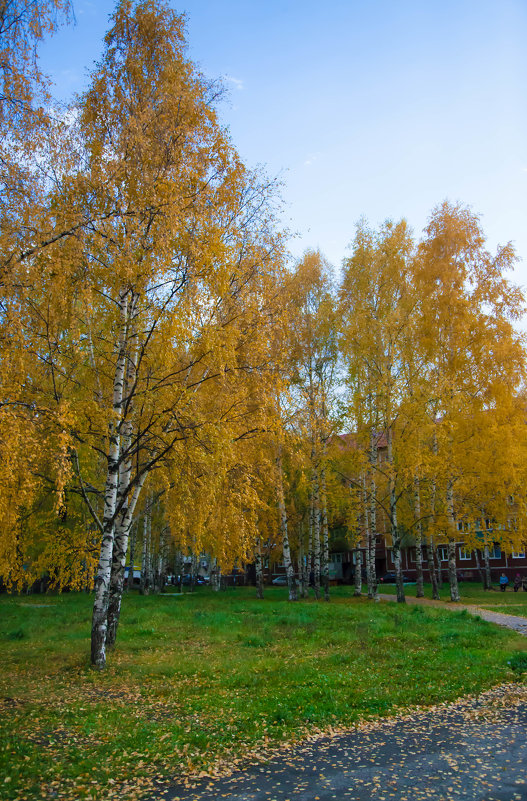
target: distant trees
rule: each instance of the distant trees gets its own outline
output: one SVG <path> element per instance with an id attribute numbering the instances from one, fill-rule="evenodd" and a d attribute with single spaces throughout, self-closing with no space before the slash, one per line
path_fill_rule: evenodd
<path id="1" fill-rule="evenodd" d="M 416 249 L 405 223 L 387 223 L 376 233 L 359 224 L 351 258 L 347 259 L 341 291 L 343 359 L 347 369 L 348 413 L 363 460 L 363 474 L 351 480 L 362 483 L 367 538 L 380 513 L 389 524 L 399 601 L 405 601 L 399 553 L 403 531 L 411 535 L 421 564 L 423 538 L 426 532 L 432 576 L 435 542 L 447 543 L 451 600 L 459 600 L 456 571 L 455 544 L 462 538 L 476 548 L 479 539 L 458 532 L 475 531 L 482 515 L 492 519 L 497 538 L 509 541 L 526 536 L 523 524 L 517 524 L 524 511 L 517 510 L 515 530 L 510 527 L 511 496 L 519 497 L 525 444 L 525 408 L 521 392 L 525 376 L 524 340 L 513 327 L 525 305 L 520 291 L 506 280 L 504 273 L 514 265 L 514 252 L 507 246 L 493 256 L 486 250 L 477 218 L 466 208 L 446 202 L 434 210 L 422 241 Z M 378 443 L 383 438 L 383 461 L 379 461 Z"/>

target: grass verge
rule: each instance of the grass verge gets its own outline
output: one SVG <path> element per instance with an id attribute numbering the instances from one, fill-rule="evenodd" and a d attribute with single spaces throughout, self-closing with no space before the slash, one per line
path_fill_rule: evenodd
<path id="1" fill-rule="evenodd" d="M 284 588 L 268 589 L 265 601 L 257 601 L 251 588 L 239 588 L 216 595 L 205 587 L 192 594 L 142 598 L 131 593 L 124 600 L 118 644 L 105 673 L 94 673 L 87 664 L 92 597 L 83 595 L 0 597 L 2 664 L 0 678 L 0 797 L 8 799 L 87 799 L 138 798 L 152 787 L 155 780 L 179 781 L 193 772 L 213 775 L 221 764 L 233 764 L 250 751 L 264 751 L 274 744 L 298 738 L 314 730 L 340 725 L 475 693 L 518 675 L 511 668 L 526 661 L 527 639 L 462 612 L 378 604 L 351 598 L 351 588 L 335 588 L 332 603 L 287 602 Z"/>
<path id="2" fill-rule="evenodd" d="M 514 615 L 527 616 L 527 593 L 521 590 L 515 592 L 510 584 L 505 592 L 501 592 L 498 583 L 494 585 L 492 590 L 484 591 L 480 582 L 460 582 L 459 586 L 462 603 L 473 604 L 484 608 Z M 379 593 L 392 594 L 396 593 L 395 585 L 391 584 L 378 586 Z M 449 602 L 450 598 L 449 585 L 445 582 L 440 592 L 441 600 Z M 409 597 L 416 597 L 416 584 L 405 584 L 405 594 Z M 432 596 L 431 584 L 425 583 L 424 587 L 425 597 L 431 600 Z"/>

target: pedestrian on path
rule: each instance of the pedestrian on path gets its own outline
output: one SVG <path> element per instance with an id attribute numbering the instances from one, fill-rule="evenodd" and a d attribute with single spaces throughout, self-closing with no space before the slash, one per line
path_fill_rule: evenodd
<path id="1" fill-rule="evenodd" d="M 521 574 L 517 573 L 514 579 L 514 592 L 518 592 L 518 591 L 522 585 L 522 579 Z"/>
<path id="2" fill-rule="evenodd" d="M 502 572 L 502 573 L 499 580 L 500 588 L 500 589 L 504 593 L 509 582 L 509 580 L 505 573 Z"/>

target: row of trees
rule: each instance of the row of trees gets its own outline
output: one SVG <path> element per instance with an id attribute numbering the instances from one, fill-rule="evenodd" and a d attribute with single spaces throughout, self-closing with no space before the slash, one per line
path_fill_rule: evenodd
<path id="1" fill-rule="evenodd" d="M 524 494 L 526 457 L 524 337 L 514 328 L 524 311 L 524 295 L 505 277 L 516 261 L 510 245 L 490 254 L 476 216 L 462 206 L 445 202 L 435 209 L 420 242 L 416 242 L 405 221 L 386 223 L 375 231 L 360 221 L 337 287 L 320 254 L 308 253 L 296 267 L 292 278 L 298 300 L 289 319 L 291 340 L 282 370 L 286 378 L 281 427 L 287 438 L 286 481 L 278 479 L 279 495 L 284 484 L 288 490 L 280 525 L 284 539 L 288 521 L 296 533 L 283 552 L 287 572 L 292 578 L 294 561 L 288 554 L 293 543 L 301 584 L 305 582 L 302 566 L 314 575 L 315 594 L 318 598 L 320 576 L 328 598 L 329 530 L 333 530 L 334 550 L 355 548 L 356 586 L 360 592 L 362 554 L 364 558 L 369 598 L 376 596 L 375 549 L 381 531 L 391 549 L 396 572 L 398 600 L 404 601 L 401 547 L 415 547 L 418 594 L 422 596 L 425 553 L 434 596 L 439 598 L 436 544 L 447 545 L 451 599 L 458 602 L 456 545 L 463 541 L 466 551 L 480 551 L 488 568 L 489 548 L 497 541 L 506 552 L 525 550 L 525 507 Z M 290 597 L 295 598 L 294 580 L 290 578 Z"/>
<path id="2" fill-rule="evenodd" d="M 244 167 L 216 115 L 219 86 L 204 79 L 186 57 L 182 19 L 160 1 L 117 4 L 102 59 L 92 73 L 89 89 L 67 109 L 52 105 L 34 59 L 33 45 L 69 8 L 61 3 L 41 2 L 24 11 L 9 3 L 0 10 L 2 40 L 1 151 L 0 428 L 0 574 L 11 589 L 26 586 L 48 570 L 58 586 L 95 587 L 91 662 L 101 669 L 117 635 L 127 555 L 132 563 L 141 539 L 143 566 L 170 549 L 209 554 L 218 571 L 254 560 L 261 593 L 261 555 L 280 542 L 292 600 L 305 593 L 311 573 L 316 596 L 329 598 L 329 552 L 336 530 L 351 548 L 365 543 L 369 595 L 375 595 L 375 538 L 382 514 L 389 522 L 400 600 L 404 599 L 399 559 L 402 532 L 412 533 L 419 555 L 422 542 L 448 541 L 452 557 L 460 523 L 464 540 L 476 545 L 475 520 L 490 516 L 510 547 L 517 547 L 523 536 L 524 344 L 512 325 L 522 312 L 523 297 L 503 276 L 515 259 L 510 247 L 490 256 L 476 218 L 466 208 L 442 204 L 417 247 L 405 222 L 387 223 L 375 232 L 360 222 L 339 286 L 319 253 L 310 252 L 290 270 L 276 221 L 273 185 Z M 353 431 L 353 447 L 342 448 L 336 433 Z"/>
<path id="3" fill-rule="evenodd" d="M 376 233 L 359 224 L 351 256 L 346 262 L 342 289 L 343 311 L 343 349 L 352 414 L 358 434 L 356 443 L 363 455 L 363 524 L 368 540 L 374 535 L 376 511 L 380 508 L 388 524 L 397 577 L 398 598 L 404 599 L 400 558 L 402 532 L 412 532 L 421 592 L 422 543 L 427 540 L 428 558 L 433 559 L 435 540 L 448 543 L 451 600 L 460 600 L 457 587 L 455 544 L 463 539 L 468 550 L 489 547 L 481 538 L 481 519 L 491 519 L 494 539 L 502 541 L 505 548 L 519 550 L 524 531 L 523 476 L 525 461 L 524 344 L 514 325 L 523 312 L 524 302 L 521 292 L 509 283 L 504 275 L 515 263 L 511 247 L 500 248 L 494 256 L 487 251 L 478 219 L 465 208 L 444 203 L 433 212 L 421 243 L 416 248 L 405 223 L 386 224 Z M 382 438 L 384 449 L 380 463 L 379 445 Z"/>

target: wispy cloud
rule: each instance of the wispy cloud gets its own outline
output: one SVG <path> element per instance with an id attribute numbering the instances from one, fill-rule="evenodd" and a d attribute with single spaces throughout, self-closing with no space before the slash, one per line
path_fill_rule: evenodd
<path id="1" fill-rule="evenodd" d="M 241 91 L 245 88 L 243 80 L 230 75 L 224 75 L 224 80 L 233 85 L 236 90 Z"/>
<path id="2" fill-rule="evenodd" d="M 304 166 L 310 166 L 317 161 L 322 154 L 318 152 L 317 153 L 313 153 L 309 154 L 304 162 L 303 161 Z"/>

